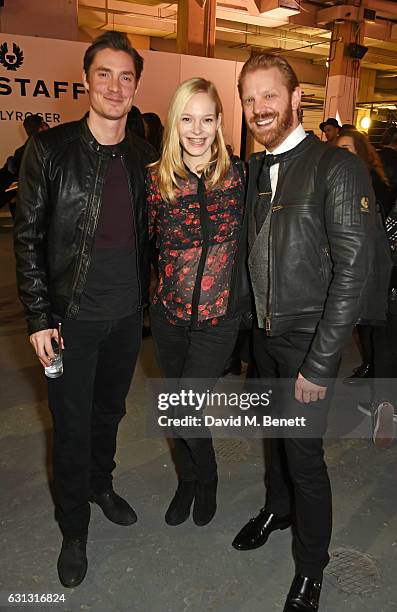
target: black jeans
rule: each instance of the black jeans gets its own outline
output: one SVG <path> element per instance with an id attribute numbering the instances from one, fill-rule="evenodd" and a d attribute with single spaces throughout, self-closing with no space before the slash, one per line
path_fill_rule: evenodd
<path id="1" fill-rule="evenodd" d="M 66 319 L 61 322 L 65 347 L 63 354 L 64 372 L 60 378 L 48 380 L 49 404 L 53 419 L 54 431 L 54 452 L 53 457 L 56 516 L 63 534 L 67 536 L 78 536 L 87 534 L 90 515 L 89 499 L 92 492 L 101 493 L 112 488 L 112 472 L 116 465 L 114 461 L 118 425 L 125 412 L 125 399 L 130 386 L 140 345 L 142 332 L 142 314 L 138 313 L 122 319 L 111 321 L 83 321 Z"/>
<path id="2" fill-rule="evenodd" d="M 166 378 L 181 379 L 216 379 L 222 375 L 225 365 L 233 350 L 238 335 L 239 323 L 239 318 L 221 321 L 217 326 L 213 326 L 193 329 L 187 326 L 177 326 L 169 323 L 152 307 L 151 312 L 151 326 L 160 368 Z M 174 459 L 179 480 L 198 480 L 202 482 L 209 482 L 217 476 L 217 465 L 210 431 L 207 427 L 207 436 L 200 438 L 190 438 L 174 437 Z M 208 384 L 203 380 L 204 390 L 208 389 Z"/>
<path id="3" fill-rule="evenodd" d="M 270 464 L 267 471 L 267 487 L 266 506 L 267 510 L 281 516 L 293 514 L 294 552 L 297 572 L 305 576 L 320 579 L 329 560 L 328 549 L 330 541 L 332 525 L 332 501 L 330 484 L 324 457 L 322 438 L 285 438 L 271 438 Z M 312 335 L 304 333 L 289 333 L 276 337 L 266 337 L 264 330 L 255 328 L 253 340 L 254 355 L 260 378 L 270 378 L 275 377 L 295 379 L 311 343 Z M 293 397 L 293 387 L 291 386 L 288 397 L 283 398 L 284 405 L 280 410 L 291 417 L 294 411 L 300 415 L 307 412 L 307 416 L 315 422 L 316 431 L 322 436 L 326 429 L 329 400 L 322 400 L 303 405 L 299 404 Z"/>

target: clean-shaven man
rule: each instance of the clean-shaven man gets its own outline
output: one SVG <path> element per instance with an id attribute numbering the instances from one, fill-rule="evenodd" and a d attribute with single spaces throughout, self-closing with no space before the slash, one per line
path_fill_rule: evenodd
<path id="1" fill-rule="evenodd" d="M 122 33 L 107 32 L 94 41 L 85 53 L 83 77 L 89 100 L 89 113 L 84 119 L 60 126 L 32 137 L 27 145 L 20 172 L 15 234 L 15 246 L 19 294 L 26 311 L 30 341 L 43 368 L 48 366 L 53 355 L 52 340 L 57 338 L 56 326 L 61 321 L 64 345 L 62 377 L 48 380 L 49 406 L 53 417 L 54 435 L 54 452 L 53 459 L 56 514 L 63 536 L 62 548 L 58 561 L 59 578 L 64 587 L 75 587 L 84 579 L 87 568 L 86 543 L 90 514 L 90 501 L 99 505 L 108 519 L 120 525 L 132 525 L 136 520 L 136 514 L 129 504 L 114 492 L 112 482 L 118 425 L 125 412 L 125 402 L 134 370 L 142 333 L 142 313 L 147 287 L 148 251 L 147 216 L 144 192 L 144 167 L 153 159 L 145 142 L 126 134 L 126 121 L 143 68 L 143 60 Z"/>

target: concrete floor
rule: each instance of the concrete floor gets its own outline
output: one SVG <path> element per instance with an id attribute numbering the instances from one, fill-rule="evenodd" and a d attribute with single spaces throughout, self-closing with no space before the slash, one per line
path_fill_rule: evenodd
<path id="1" fill-rule="evenodd" d="M 291 555 L 291 533 L 286 531 L 273 534 L 266 546 L 251 552 L 236 552 L 230 544 L 238 529 L 263 505 L 263 446 L 259 439 L 234 441 L 234 448 L 219 444 L 219 508 L 215 518 L 207 527 L 197 528 L 191 520 L 178 527 L 169 527 L 164 522 L 163 516 L 175 487 L 175 475 L 167 444 L 162 438 L 145 438 L 144 382 L 146 376 L 158 377 L 151 340 L 145 340 L 128 400 L 128 412 L 120 428 L 114 488 L 129 500 L 139 515 L 138 523 L 130 527 L 116 526 L 105 519 L 98 507 L 93 506 L 88 545 L 89 569 L 85 580 L 75 591 L 62 588 L 57 578 L 56 564 L 61 539 L 53 514 L 53 506 L 49 486 L 50 467 L 51 423 L 46 404 L 46 383 L 27 340 L 21 308 L 16 296 L 11 227 L 7 216 L 2 214 L 0 220 L 0 380 L 2 422 L 0 435 L 1 513 L 0 607 L 23 611 L 28 605 L 11 606 L 6 602 L 10 593 L 64 594 L 65 602 L 49 604 L 50 610 L 72 610 L 158 612 L 281 612 L 294 571 Z M 334 532 L 331 547 L 333 557 L 325 578 L 320 609 L 324 612 L 395 612 L 397 608 L 397 555 L 396 468 L 397 446 L 380 452 L 367 440 L 331 441 L 327 442 L 327 455 L 334 496 Z M 358 358 L 353 345 L 346 353 L 342 368 L 348 373 Z"/>

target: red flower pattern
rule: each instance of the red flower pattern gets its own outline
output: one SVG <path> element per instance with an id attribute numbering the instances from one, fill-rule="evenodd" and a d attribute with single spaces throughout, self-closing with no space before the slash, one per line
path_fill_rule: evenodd
<path id="1" fill-rule="evenodd" d="M 207 190 L 205 202 L 208 222 L 207 233 L 203 233 L 201 209 L 198 193 L 198 178 L 190 172 L 187 179 L 180 180 L 175 202 L 171 204 L 162 200 L 158 190 L 156 169 L 149 169 L 147 177 L 147 184 L 149 215 L 149 232 L 156 235 L 159 252 L 159 283 L 153 302 L 160 302 L 165 309 L 167 319 L 174 324 L 189 323 L 193 314 L 193 292 L 198 282 L 200 289 L 198 302 L 195 307 L 198 325 L 217 325 L 220 317 L 225 316 L 227 312 L 229 289 L 242 220 L 244 187 L 242 183 L 243 163 L 235 159 L 222 183 L 211 191 Z M 202 260 L 203 246 L 207 253 L 204 266 Z M 198 279 L 199 262 L 201 262 L 202 273 Z"/>

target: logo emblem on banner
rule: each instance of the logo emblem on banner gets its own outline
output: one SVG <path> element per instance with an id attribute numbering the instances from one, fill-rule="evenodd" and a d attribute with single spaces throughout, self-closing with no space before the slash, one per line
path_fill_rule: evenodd
<path id="1" fill-rule="evenodd" d="M 0 45 L 0 64 L 8 70 L 16 71 L 22 64 L 24 59 L 23 52 L 19 46 L 13 42 L 12 51 L 8 51 L 8 46 L 6 42 L 5 42 Z"/>

